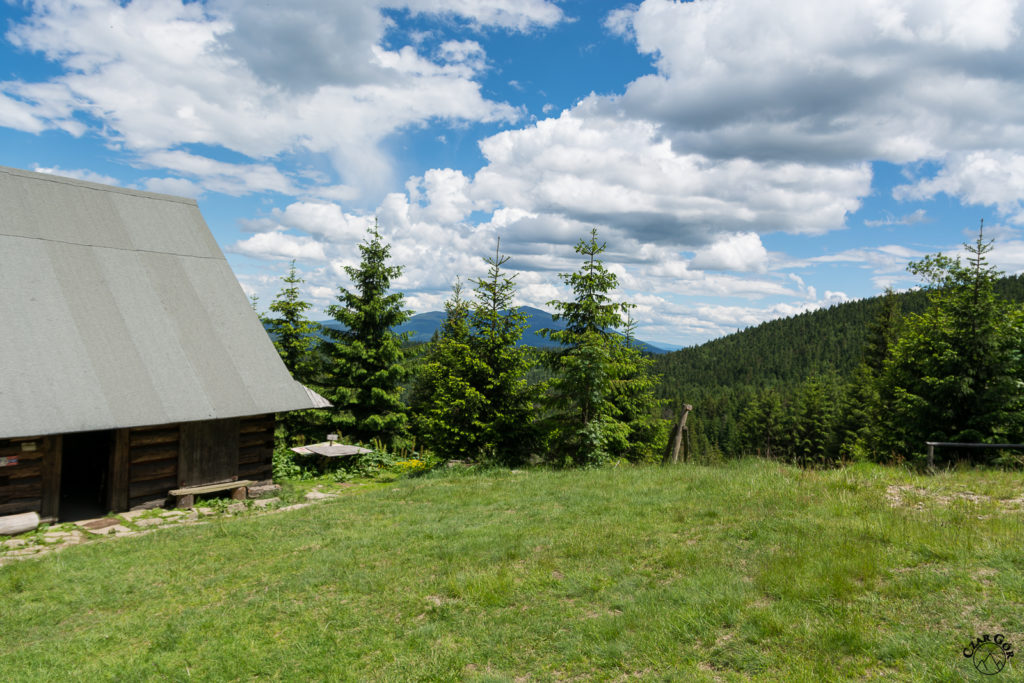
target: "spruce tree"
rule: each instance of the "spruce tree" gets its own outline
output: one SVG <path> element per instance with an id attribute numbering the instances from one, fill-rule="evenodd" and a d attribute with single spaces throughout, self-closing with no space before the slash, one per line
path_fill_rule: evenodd
<path id="1" fill-rule="evenodd" d="M 995 294 L 994 283 L 1000 273 L 986 262 L 992 248 L 980 229 L 976 243 L 965 245 L 969 255 L 966 266 L 958 259 L 938 254 L 910 264 L 909 271 L 922 277 L 928 286 L 929 307 L 921 314 L 907 317 L 902 335 L 885 363 L 879 386 L 879 413 L 885 417 L 886 450 L 898 457 L 918 457 L 925 451 L 925 440 L 952 442 L 1018 442 L 1024 435 L 1024 314 L 1019 306 L 1010 304 Z M 941 451 L 947 458 L 987 459 L 991 451 Z"/>
<path id="2" fill-rule="evenodd" d="M 294 259 L 290 265 L 288 274 L 280 278 L 285 284 L 269 307 L 269 314 L 261 318 L 273 340 L 274 345 L 293 378 L 304 384 L 311 384 L 315 378 L 316 350 L 318 325 L 306 318 L 306 313 L 313 305 L 301 299 L 299 287 L 304 281 L 297 273 Z M 311 418 L 307 411 L 286 413 L 279 416 L 278 421 L 284 430 L 285 439 L 289 444 L 301 440 L 299 435 L 306 435 L 312 427 Z"/>
<path id="3" fill-rule="evenodd" d="M 445 304 L 446 315 L 436 336 L 430 343 L 425 362 L 419 369 L 412 394 L 413 425 L 419 441 L 437 455 L 447 459 L 476 460 L 483 449 L 487 429 L 483 419 L 486 398 L 475 385 L 478 377 L 486 375 L 486 369 L 472 348 L 469 321 L 469 304 L 462 296 L 462 282 L 456 281 L 452 295 Z"/>
<path id="4" fill-rule="evenodd" d="M 536 391 L 527 385 L 526 374 L 533 364 L 529 348 L 519 345 L 527 319 L 513 304 L 515 293 L 515 279 L 501 268 L 509 258 L 500 254 L 500 241 L 494 257 L 484 259 L 489 268 L 486 277 L 476 279 L 473 303 L 461 299 L 461 285 L 457 283 L 452 297 L 446 304 L 446 317 L 439 338 L 434 342 L 419 376 L 414 394 L 417 431 L 424 443 L 439 455 L 508 466 L 521 463 L 532 453 L 535 443 L 533 423 L 533 401 Z"/>
<path id="5" fill-rule="evenodd" d="M 499 239 L 494 257 L 485 258 L 488 268 L 486 277 L 475 280 L 474 302 L 470 316 L 471 344 L 474 354 L 487 373 L 479 379 L 477 389 L 486 399 L 481 421 L 485 427 L 484 448 L 480 455 L 484 461 L 510 466 L 524 462 L 534 449 L 533 402 L 536 392 L 527 385 L 526 375 L 533 364 L 531 350 L 519 344 L 527 324 L 527 316 L 514 306 L 515 277 L 501 268 L 510 258 L 501 254 Z"/>
<path id="6" fill-rule="evenodd" d="M 354 285 L 352 291 L 340 286 L 336 302 L 327 311 L 340 325 L 339 329 L 327 329 L 329 340 L 324 346 L 330 359 L 331 387 L 327 390 L 334 405 L 333 421 L 343 436 L 362 443 L 378 440 L 389 449 L 407 430 L 406 408 L 401 398 L 402 383 L 408 376 L 402 348 L 406 336 L 395 333 L 393 329 L 407 320 L 411 313 L 403 308 L 403 293 L 391 291 L 391 282 L 400 276 L 402 267 L 388 265 L 390 246 L 384 242 L 376 223 L 368 232 L 368 239 L 359 245 L 361 260 L 359 267 L 346 266 L 345 270 Z"/>
<path id="7" fill-rule="evenodd" d="M 599 465 L 616 457 L 653 458 L 659 449 L 657 444 L 665 435 L 665 423 L 651 414 L 661 406 L 652 394 L 656 381 L 648 374 L 649 363 L 615 331 L 623 325 L 622 314 L 629 312 L 630 304 L 613 301 L 610 295 L 617 286 L 617 279 L 599 257 L 606 249 L 606 243 L 598 243 L 596 229 L 592 229 L 589 240 L 580 239 L 575 251 L 585 258 L 579 271 L 559 275 L 573 291 L 573 300 L 548 302 L 556 309 L 553 319 L 566 321 L 566 329 L 541 331 L 565 349 L 554 356 L 555 378 L 550 382 L 549 407 L 553 415 L 553 445 L 558 465 Z"/>
<path id="8" fill-rule="evenodd" d="M 301 299 L 299 287 L 304 281 L 297 273 L 294 259 L 290 265 L 288 274 L 280 278 L 286 284 L 278 293 L 269 307 L 270 313 L 264 319 L 275 346 L 289 371 L 296 380 L 303 383 L 312 381 L 314 374 L 314 349 L 319 325 L 306 318 L 306 313 L 313 305 Z"/>
<path id="9" fill-rule="evenodd" d="M 760 393 L 757 398 L 748 405 L 741 418 L 740 429 L 745 448 L 751 453 L 761 457 L 783 459 L 787 456 L 780 444 L 783 418 L 783 406 L 778 392 L 773 388 L 768 388 Z"/>
<path id="10" fill-rule="evenodd" d="M 878 304 L 878 310 L 873 320 L 868 324 L 863 355 L 863 361 L 872 375 L 878 376 L 898 338 L 902 321 L 900 301 L 896 294 L 891 287 L 887 287 Z"/>

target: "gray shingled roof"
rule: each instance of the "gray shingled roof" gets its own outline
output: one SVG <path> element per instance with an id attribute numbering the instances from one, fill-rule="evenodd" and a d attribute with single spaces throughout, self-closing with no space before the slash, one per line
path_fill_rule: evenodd
<path id="1" fill-rule="evenodd" d="M 0 438 L 234 417 L 316 407 L 316 397 L 289 375 L 202 217 L 194 200 L 112 187 L 0 166 Z"/>

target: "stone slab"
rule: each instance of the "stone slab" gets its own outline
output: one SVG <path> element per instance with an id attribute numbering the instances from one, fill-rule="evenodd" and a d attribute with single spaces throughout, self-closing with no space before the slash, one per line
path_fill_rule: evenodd
<path id="1" fill-rule="evenodd" d="M 248 487 L 247 491 L 250 498 L 258 498 L 264 495 L 277 492 L 281 489 L 280 485 L 274 484 L 265 484 L 263 485 L 256 485 Z"/>
<path id="2" fill-rule="evenodd" d="M 113 518 L 98 518 L 77 522 L 76 524 L 81 527 L 94 532 L 99 532 L 104 529 L 112 527 L 116 525 L 120 525 L 120 520 Z"/>

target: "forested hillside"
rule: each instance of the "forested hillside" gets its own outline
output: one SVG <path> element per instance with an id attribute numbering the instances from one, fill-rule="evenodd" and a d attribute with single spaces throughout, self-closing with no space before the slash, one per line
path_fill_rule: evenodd
<path id="1" fill-rule="evenodd" d="M 655 357 L 654 371 L 663 375 L 658 391 L 676 411 L 682 403 L 693 404 L 694 410 L 689 422 L 694 453 L 700 457 L 735 454 L 742 450 L 740 417 L 762 389 L 773 387 L 782 393 L 793 390 L 810 376 L 821 375 L 828 381 L 849 379 L 862 361 L 865 342 L 870 324 L 880 314 L 882 297 L 872 297 L 765 323 L 703 344 Z M 1001 296 L 1013 302 L 1024 302 L 1024 274 L 998 279 L 994 290 Z M 923 312 L 927 304 L 926 292 L 920 290 L 897 294 L 902 314 Z"/>

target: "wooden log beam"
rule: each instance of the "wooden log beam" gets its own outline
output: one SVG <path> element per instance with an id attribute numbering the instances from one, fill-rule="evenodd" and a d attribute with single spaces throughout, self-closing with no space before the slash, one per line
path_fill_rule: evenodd
<path id="1" fill-rule="evenodd" d="M 131 431 L 130 444 L 131 448 L 159 444 L 176 444 L 180 437 L 179 430 L 176 425 L 174 428 L 141 432 Z"/>
<path id="2" fill-rule="evenodd" d="M 164 460 L 138 464 L 133 462 L 130 469 L 130 482 L 133 483 L 158 479 L 175 478 L 177 473 L 177 460 Z"/>
<path id="3" fill-rule="evenodd" d="M 162 479 L 129 484 L 129 499 L 145 498 L 153 496 L 162 495 L 166 498 L 168 491 L 177 485 L 177 481 L 176 477 Z"/>
<path id="4" fill-rule="evenodd" d="M 42 476 L 38 478 L 15 480 L 19 483 L 0 487 L 0 500 L 9 500 L 36 496 L 41 495 L 43 484 Z"/>
<path id="5" fill-rule="evenodd" d="M 22 512 L 37 511 L 41 510 L 42 498 L 29 498 L 17 500 L 5 503 L 0 503 L 0 514 L 5 514 Z"/>
<path id="6" fill-rule="evenodd" d="M 263 446 L 273 448 L 273 434 L 257 433 L 253 433 L 246 433 L 240 436 L 239 443 L 240 448 L 244 448 L 254 446 Z"/>
<path id="7" fill-rule="evenodd" d="M 19 461 L 19 466 L 0 469 L 0 476 L 5 477 L 12 480 L 39 477 L 42 473 L 42 465 L 36 461 L 29 465 L 22 465 Z"/>
<path id="8" fill-rule="evenodd" d="M 17 514 L 0 517 L 0 535 L 15 535 L 36 529 L 40 523 L 40 516 L 36 511 Z"/>
<path id="9" fill-rule="evenodd" d="M 135 447 L 130 449 L 130 460 L 133 465 L 135 464 L 172 459 L 177 460 L 179 456 L 179 444 L 177 442 L 170 444 L 159 444 L 141 447 Z"/>

